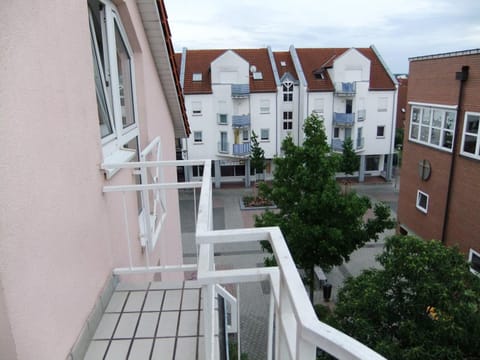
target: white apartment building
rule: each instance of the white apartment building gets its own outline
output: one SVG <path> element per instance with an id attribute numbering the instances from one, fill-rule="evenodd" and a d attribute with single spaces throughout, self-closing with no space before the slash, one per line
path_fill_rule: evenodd
<path id="1" fill-rule="evenodd" d="M 250 138 L 252 131 L 256 133 L 267 160 L 266 177 L 272 177 L 272 158 L 281 155 L 281 142 L 290 135 L 297 144 L 302 142 L 304 137 L 302 128 L 304 119 L 313 113 L 323 118 L 328 140 L 333 150 L 341 152 L 344 140 L 350 137 L 361 160 L 357 175 L 362 182 L 366 176 L 382 176 L 387 180 L 391 179 L 394 141 L 397 83 L 374 46 L 367 48 L 315 48 L 297 49 L 292 45 L 288 51 L 274 52 L 269 48 L 242 50 L 185 50 L 176 56 L 180 64 L 180 77 L 186 101 L 186 107 L 193 134 L 184 144 L 188 159 L 212 158 L 215 164 L 213 174 L 216 186 L 220 186 L 220 182 L 243 181 L 249 186 L 251 170 L 249 166 Z M 194 177 L 200 175 L 201 168 L 189 175 Z"/>

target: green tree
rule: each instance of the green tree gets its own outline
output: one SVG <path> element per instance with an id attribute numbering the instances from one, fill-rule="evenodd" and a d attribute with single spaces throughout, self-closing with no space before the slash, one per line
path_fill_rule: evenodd
<path id="1" fill-rule="evenodd" d="M 265 151 L 261 148 L 257 139 L 258 138 L 255 132 L 252 130 L 251 141 L 251 150 L 249 158 L 250 160 L 252 170 L 253 168 L 255 180 L 257 180 L 257 174 L 263 174 L 265 167 Z"/>
<path id="2" fill-rule="evenodd" d="M 334 325 L 392 360 L 428 359 L 480 359 L 480 279 L 469 271 L 469 266 L 464 257 L 456 248 L 446 247 L 437 241 L 426 241 L 410 236 L 396 236 L 387 240 L 384 251 L 378 258 L 384 269 L 378 270 L 367 270 L 357 277 L 348 279 L 340 292 L 334 315 Z"/>
<path id="3" fill-rule="evenodd" d="M 360 163 L 359 162 L 359 158 L 355 152 L 353 146 L 353 142 L 351 138 L 344 139 L 342 154 L 340 170 L 348 175 L 353 175 L 354 171 L 358 171 Z"/>
<path id="4" fill-rule="evenodd" d="M 382 204 L 375 205 L 373 217 L 365 221 L 363 216 L 373 206 L 368 198 L 358 196 L 354 191 L 343 195 L 335 179 L 335 173 L 339 167 L 338 157 L 331 155 L 322 121 L 312 115 L 306 119 L 304 127 L 305 139 L 302 146 L 296 146 L 290 137 L 286 138 L 282 144 L 283 157 L 274 158 L 275 170 L 271 187 L 264 184 L 260 187 L 261 195 L 275 203 L 278 209 L 274 212 L 268 211 L 256 217 L 256 226 L 280 226 L 295 262 L 306 271 L 308 277 L 307 281 L 310 286 L 310 296 L 313 300 L 314 280 L 314 266 L 319 265 L 326 271 L 348 259 L 350 254 L 371 239 L 378 240 L 378 234 L 387 228 L 392 228 L 395 224 L 390 218 L 389 208 Z M 272 252 L 268 243 L 263 243 L 264 248 Z"/>

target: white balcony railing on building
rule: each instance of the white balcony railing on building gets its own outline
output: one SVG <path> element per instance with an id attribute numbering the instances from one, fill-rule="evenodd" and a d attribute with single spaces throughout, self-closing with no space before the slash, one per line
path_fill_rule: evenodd
<path id="1" fill-rule="evenodd" d="M 335 112 L 333 118 L 333 124 L 334 126 L 347 127 L 351 127 L 354 125 L 355 121 L 355 113 L 339 113 Z"/>
<path id="2" fill-rule="evenodd" d="M 149 261 L 149 246 L 146 247 L 145 264 L 136 266 L 133 262 L 130 250 L 129 264 L 125 267 L 113 269 L 115 274 L 128 274 L 189 271 L 197 270 L 197 278 L 202 287 L 204 298 L 204 359 L 216 359 L 218 339 L 215 335 L 216 295 L 220 294 L 229 304 L 232 311 L 231 321 L 227 326 L 227 332 L 239 331 L 236 299 L 223 288 L 221 284 L 235 284 L 250 282 L 268 281 L 271 287 L 269 312 L 268 339 L 267 359 L 282 359 L 293 360 L 304 359 L 315 360 L 318 348 L 340 359 L 352 359 L 375 360 L 384 358 L 356 340 L 318 320 L 281 231 L 278 227 L 225 230 L 213 231 L 213 212 L 211 166 L 211 161 L 185 160 L 187 161 L 146 161 L 118 164 L 109 164 L 108 167 L 142 169 L 170 166 L 204 166 L 204 176 L 201 182 L 139 184 L 119 186 L 104 186 L 104 193 L 122 193 L 124 200 L 127 193 L 171 189 L 201 188 L 198 210 L 195 214 L 196 224 L 197 264 L 170 266 L 150 266 Z M 214 256 L 214 247 L 219 244 L 225 244 L 258 241 L 269 240 L 278 264 L 276 267 L 244 269 L 216 270 Z M 123 201 L 127 235 L 126 240 L 130 249 L 135 246 L 129 234 L 126 202 Z M 196 197 L 194 196 L 194 209 L 196 209 Z"/>
<path id="3" fill-rule="evenodd" d="M 335 91 L 336 95 L 341 96 L 354 96 L 356 92 L 356 83 L 354 82 L 338 82 L 336 83 L 335 84 Z"/>
<path id="4" fill-rule="evenodd" d="M 248 143 L 237 144 L 233 144 L 233 155 L 240 156 L 242 156 L 249 155 L 251 150 L 251 146 L 250 142 L 246 142 Z"/>

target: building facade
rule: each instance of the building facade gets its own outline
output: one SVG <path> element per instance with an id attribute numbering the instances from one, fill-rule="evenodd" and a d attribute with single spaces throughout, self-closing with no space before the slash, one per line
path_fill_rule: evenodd
<path id="1" fill-rule="evenodd" d="M 187 110 L 194 136 L 184 143 L 188 159 L 210 158 L 215 160 L 214 176 L 218 185 L 223 181 L 244 181 L 248 186 L 250 170 L 248 160 L 252 130 L 256 133 L 267 158 L 266 178 L 272 175 L 271 158 L 281 155 L 281 143 L 288 136 L 292 137 L 295 143 L 301 144 L 304 137 L 302 128 L 304 119 L 313 114 L 323 118 L 328 139 L 334 151 L 342 151 L 343 143 L 347 137 L 353 140 L 355 149 L 361 160 L 357 175 L 361 182 L 368 175 L 391 177 L 394 141 L 397 92 L 397 81 L 389 71 L 375 47 L 356 49 L 325 49 L 321 48 L 299 49 L 291 46 L 289 51 L 273 51 L 269 48 L 244 50 L 185 50 L 176 56 L 180 65 L 180 77 L 184 92 Z"/>
<path id="2" fill-rule="evenodd" d="M 141 264 L 148 252 L 153 265 L 182 264 L 182 248 L 177 192 L 165 191 L 160 195 L 162 206 L 155 214 L 152 194 L 126 190 L 122 193 L 105 193 L 106 187 L 142 184 L 152 176 L 147 171 L 135 172 L 121 168 L 133 160 L 175 160 L 175 139 L 187 136 L 189 132 L 181 90 L 176 74 L 172 48 L 163 3 L 154 1 L 84 1 L 54 2 L 34 1 L 1 3 L 0 9 L 6 20 L 1 25 L 2 56 L 0 69 L 2 94 L 0 131 L 2 140 L 0 166 L 2 170 L 0 244 L 0 359 L 81 359 L 88 338 L 115 284 L 111 269 L 128 263 Z M 165 181 L 176 181 L 176 168 L 169 168 L 158 175 Z M 157 237 L 142 229 L 146 220 L 146 213 L 153 214 L 147 218 Z M 164 279 L 179 278 L 178 274 L 165 274 Z M 127 250 L 126 235 L 132 239 Z"/>
<path id="3" fill-rule="evenodd" d="M 412 233 L 426 239 L 436 239 L 447 245 L 456 245 L 476 263 L 475 269 L 480 271 L 480 225 L 476 215 L 480 209 L 480 199 L 475 195 L 480 181 L 480 135 L 479 131 L 480 115 L 480 50 L 473 50 L 411 58 L 409 76 L 407 118 L 405 129 L 404 149 L 402 169 L 402 184 L 400 192 L 398 219 L 401 233 Z"/>

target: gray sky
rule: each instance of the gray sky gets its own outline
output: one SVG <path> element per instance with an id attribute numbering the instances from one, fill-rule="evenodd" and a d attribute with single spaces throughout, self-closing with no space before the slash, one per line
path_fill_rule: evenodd
<path id="1" fill-rule="evenodd" d="M 337 0 L 333 1 L 319 0 L 203 0 L 165 0 L 175 50 L 180 52 L 183 47 L 190 49 L 238 48 L 255 48 L 269 46 L 274 50 L 287 50 L 292 44 L 298 47 L 367 47 L 374 44 L 393 73 L 408 73 L 408 57 L 471 49 L 480 48 L 480 0 Z"/>

